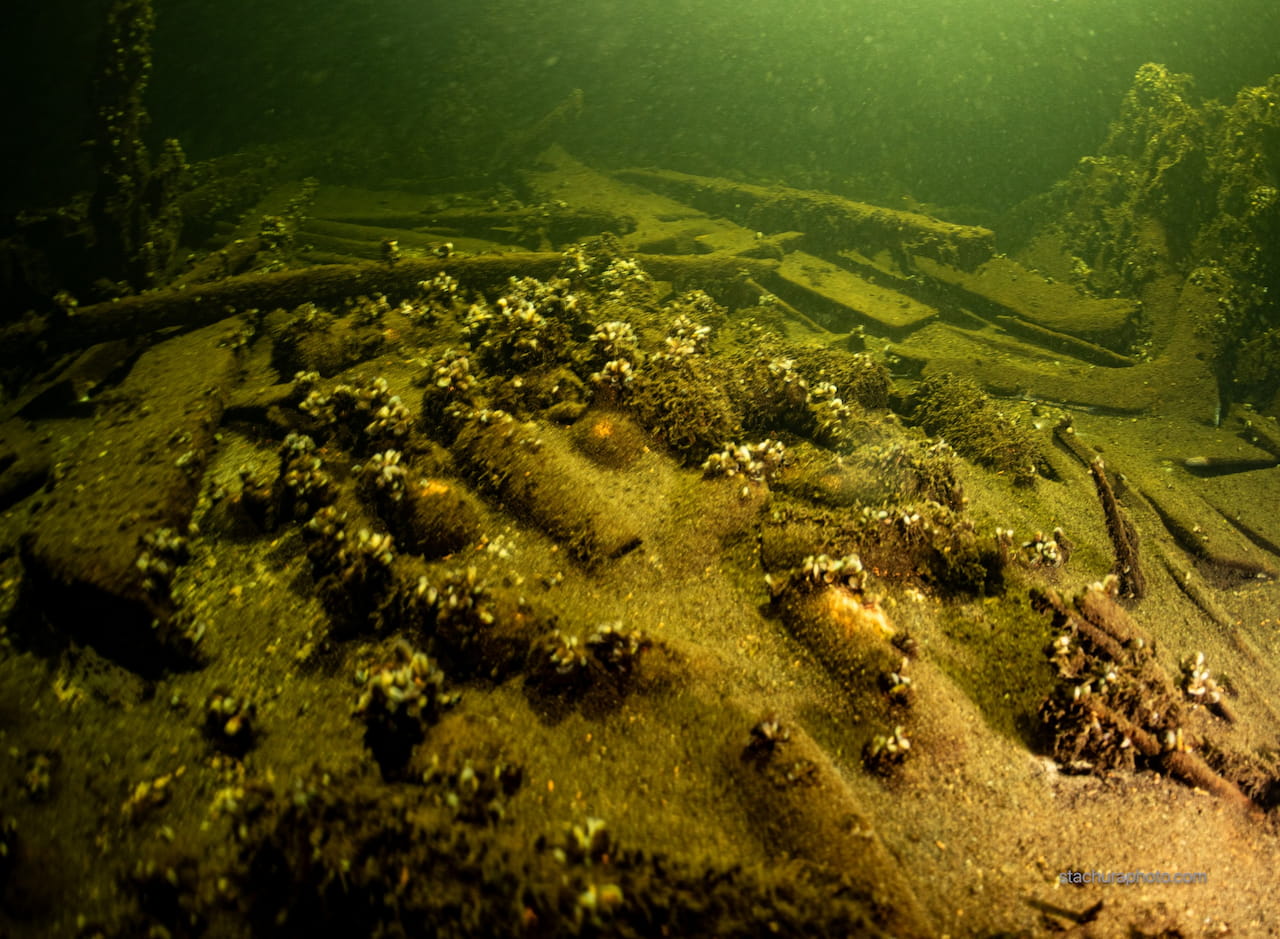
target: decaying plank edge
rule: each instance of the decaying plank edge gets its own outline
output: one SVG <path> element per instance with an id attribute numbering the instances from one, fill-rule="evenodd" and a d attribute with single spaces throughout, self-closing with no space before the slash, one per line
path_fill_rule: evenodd
<path id="1" fill-rule="evenodd" d="M 52 351 L 78 348 L 110 340 L 137 336 L 168 327 L 195 327 L 215 323 L 235 313 L 293 307 L 308 301 L 323 305 L 362 295 L 385 294 L 391 301 L 417 293 L 420 283 L 446 271 L 468 289 L 484 291 L 501 287 L 511 277 L 551 278 L 563 262 L 563 255 L 553 252 L 514 252 L 494 255 L 403 260 L 398 262 L 318 266 L 292 271 L 247 274 L 185 289 L 159 290 L 79 309 L 74 315 L 41 324 L 28 321 L 0 332 L 0 364 L 16 364 L 39 346 Z M 714 292 L 718 286 L 741 283 L 745 278 L 766 276 L 777 264 L 772 261 L 739 257 L 639 255 L 636 260 L 656 280 L 672 283 L 678 290 L 695 285 Z"/>

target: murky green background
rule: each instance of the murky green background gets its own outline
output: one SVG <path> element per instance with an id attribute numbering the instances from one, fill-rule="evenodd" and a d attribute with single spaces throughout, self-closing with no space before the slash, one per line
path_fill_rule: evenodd
<path id="1" fill-rule="evenodd" d="M 694 171 L 777 179 L 884 200 L 900 198 L 997 210 L 1046 187 L 1098 143 L 1138 65 L 1151 60 L 1195 75 L 1200 93 L 1225 97 L 1280 70 L 1280 5 L 1271 0 L 859 0 L 812 2 L 789 0 L 504 0 L 446 4 L 409 0 L 157 0 L 156 67 L 149 99 L 155 135 L 179 136 L 193 158 L 217 155 L 247 144 L 297 135 L 345 137 L 349 142 L 333 172 L 413 178 L 470 176 L 506 128 L 548 110 L 575 88 L 584 89 L 587 108 L 564 140 L 578 155 L 605 165 L 649 163 Z M 4 141 L 6 203 L 14 202 L 15 180 L 34 172 L 51 199 L 66 196 L 86 169 L 74 146 L 89 128 L 86 90 L 105 2 L 17 0 L 5 69 L 15 132 Z"/>

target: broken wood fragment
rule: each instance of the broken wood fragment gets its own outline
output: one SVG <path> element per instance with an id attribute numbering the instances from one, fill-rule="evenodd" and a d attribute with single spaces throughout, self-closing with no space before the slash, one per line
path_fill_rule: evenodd
<path id="1" fill-rule="evenodd" d="M 994 233 L 988 229 L 951 223 L 917 213 L 895 210 L 855 201 L 826 193 L 775 186 L 767 187 L 664 170 L 628 169 L 615 174 L 619 177 L 680 199 L 707 212 L 732 218 L 748 228 L 765 232 L 803 230 L 814 247 L 839 251 L 853 246 L 868 257 L 884 252 L 893 255 L 899 266 L 910 266 L 910 257 L 922 256 L 969 271 L 991 258 L 995 252 Z"/>
<path id="2" fill-rule="evenodd" d="M 1069 628 L 1086 642 L 1091 652 L 1118 663 L 1150 655 L 1153 647 L 1150 637 L 1099 587 L 1094 584 L 1068 602 L 1055 588 L 1032 592 L 1031 605 L 1039 612 L 1051 614 L 1055 628 Z"/>
<path id="3" fill-rule="evenodd" d="M 869 326 L 873 332 L 900 339 L 938 316 L 936 310 L 905 295 L 882 287 L 825 259 L 800 251 L 793 251 L 787 255 L 767 283 L 772 292 L 793 304 L 821 312 L 834 332 L 847 332 L 857 325 Z"/>
<path id="4" fill-rule="evenodd" d="M 496 147 L 487 170 L 492 175 L 499 175 L 522 162 L 532 161 L 540 151 L 552 144 L 564 127 L 573 122 L 580 116 L 584 105 L 584 94 L 582 89 L 574 89 L 563 101 L 536 121 L 507 135 Z"/>
<path id="5" fill-rule="evenodd" d="M 387 215 L 350 213 L 335 217 L 316 216 L 304 219 L 300 233 L 302 240 L 314 243 L 317 239 L 336 238 L 377 247 L 383 239 L 398 239 L 402 248 L 418 248 L 428 253 L 443 242 L 451 241 L 459 251 L 472 251 L 467 242 L 492 246 L 519 246 L 538 251 L 541 245 L 561 246 L 609 231 L 622 235 L 635 229 L 635 220 L 627 216 L 601 211 L 541 204 L 517 209 L 457 208 L 411 215 Z"/>
<path id="6" fill-rule="evenodd" d="M 1234 783 L 1215 772 L 1200 756 L 1185 749 L 1166 749 L 1164 742 L 1106 704 L 1096 695 L 1082 697 L 1083 706 L 1101 723 L 1112 727 L 1130 740 L 1137 751 L 1160 767 L 1171 776 L 1246 810 L 1257 811 L 1257 805 Z"/>
<path id="7" fill-rule="evenodd" d="M 239 312 L 295 307 L 303 303 L 334 304 L 355 296 L 384 294 L 392 301 L 419 293 L 420 283 L 446 271 L 464 287 L 478 292 L 502 289 L 511 277 L 553 278 L 563 262 L 562 254 L 550 252 L 514 252 L 472 257 L 406 259 L 393 264 L 379 263 L 320 266 L 291 271 L 244 275 L 187 289 L 159 290 L 79 309 L 75 315 L 57 323 L 40 326 L 26 323 L 0 331 L 0 365 L 17 365 L 41 345 L 48 350 L 73 349 L 114 339 L 137 336 L 168 327 L 209 325 Z M 672 283 L 677 290 L 701 287 L 714 295 L 748 277 L 765 277 L 777 262 L 746 258 L 717 256 L 701 257 L 642 255 L 635 258 L 655 280 Z"/>
<path id="8" fill-rule="evenodd" d="M 174 607 L 168 588 L 174 560 L 163 557 L 166 547 L 148 545 L 162 529 L 164 545 L 182 544 L 194 509 L 205 464 L 210 456 L 228 390 L 238 372 L 241 344 L 236 341 L 239 323 L 217 325 L 169 339 L 142 354 L 71 459 L 22 540 L 23 563 L 40 611 L 54 626 L 139 671 L 154 672 L 193 652 L 186 624 L 170 628 Z"/>
<path id="9" fill-rule="evenodd" d="M 1091 461 L 1089 466 L 1105 516 L 1107 529 L 1115 554 L 1114 572 L 1119 579 L 1119 589 L 1122 596 L 1137 599 L 1145 595 L 1145 580 L 1139 565 L 1138 550 L 1138 535 L 1136 529 L 1121 510 L 1107 476 L 1102 458 L 1098 456 Z"/>
<path id="10" fill-rule="evenodd" d="M 1059 352 L 1092 364 L 1112 368 L 1130 367 L 1136 364 L 1134 359 L 1097 344 L 1078 338 L 1067 333 L 1047 328 L 1013 315 L 996 315 L 995 322 L 1009 333 L 1031 341 L 1043 348 Z"/>
<path id="11" fill-rule="evenodd" d="M 1112 360 L 1097 363 L 1111 365 L 1133 365 L 1133 359 L 1116 352 L 1127 348 L 1138 335 L 1141 304 L 1129 299 L 1099 299 L 1087 296 L 1071 285 L 1050 280 L 1008 258 L 995 256 L 973 271 L 960 270 L 922 257 L 916 263 L 921 272 L 946 289 L 958 301 L 981 315 L 1002 319 L 1011 329 L 1044 330 L 1043 335 L 1069 336 L 1079 341 L 1077 348 L 1098 350 L 1097 355 L 1111 354 Z"/>

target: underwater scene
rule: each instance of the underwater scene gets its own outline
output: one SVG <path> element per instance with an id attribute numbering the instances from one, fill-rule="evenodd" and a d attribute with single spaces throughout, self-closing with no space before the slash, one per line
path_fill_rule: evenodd
<path id="1" fill-rule="evenodd" d="M 1280 932 L 1280 10 L 1271 0 L 912 0 L 540 2 L 17 0 L 6 14 L 6 132 L 0 142 L 0 935 L 18 937 L 491 936 L 1255 937 Z"/>

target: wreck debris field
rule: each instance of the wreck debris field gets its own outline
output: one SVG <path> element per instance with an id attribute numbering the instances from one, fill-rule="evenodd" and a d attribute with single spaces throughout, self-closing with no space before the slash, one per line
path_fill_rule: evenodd
<path id="1" fill-rule="evenodd" d="M 1010 175 L 992 198 L 904 157 L 877 167 L 864 140 L 849 145 L 866 172 L 813 169 L 835 151 L 845 112 L 804 83 L 806 124 L 780 126 L 795 160 L 712 133 L 618 151 L 653 111 L 611 111 L 628 70 L 582 87 L 533 84 L 524 110 L 503 102 L 527 65 L 488 71 L 516 27 L 494 12 L 439 13 L 439 73 L 411 121 L 351 111 L 320 65 L 304 79 L 331 98 L 329 125 L 305 127 L 282 101 L 276 137 L 217 147 L 221 117 L 177 123 L 164 36 L 199 25 L 150 0 L 115 0 L 96 12 L 82 185 L 6 213 L 0 256 L 0 932 L 16 937 L 338 935 L 429 936 L 1272 936 L 1280 828 L 1280 73 L 1210 97 L 1177 62 L 1132 61 L 1097 127 L 1050 178 Z M 597 11 L 557 54 L 532 13 L 527 41 L 548 76 L 571 66 Z M 856 119 L 910 151 L 891 109 L 869 93 Z M 724 22 L 709 8 L 706 25 L 741 43 L 759 9 Z M 604 31 L 596 53 L 634 62 Z"/>

